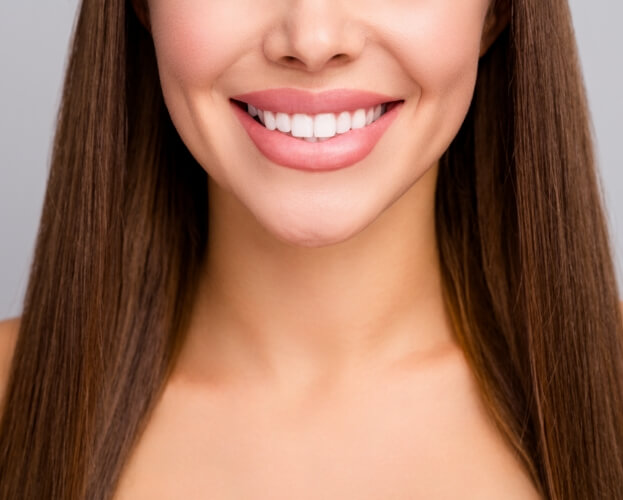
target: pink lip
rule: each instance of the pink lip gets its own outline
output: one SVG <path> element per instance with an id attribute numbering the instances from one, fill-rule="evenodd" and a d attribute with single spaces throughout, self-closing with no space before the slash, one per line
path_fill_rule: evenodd
<path id="1" fill-rule="evenodd" d="M 387 112 L 376 121 L 368 126 L 337 135 L 323 142 L 310 143 L 302 139 L 292 137 L 277 130 L 272 132 L 259 123 L 237 104 L 230 101 L 233 110 L 255 145 L 265 157 L 277 164 L 296 169 L 312 171 L 327 171 L 346 167 L 361 161 L 370 153 L 397 116 L 404 102 L 395 102 L 388 106 Z M 290 114 L 299 113 L 313 114 L 367 109 L 380 104 L 395 101 L 392 97 L 367 92 L 344 90 L 338 90 L 315 94 L 293 89 L 282 89 L 256 92 L 237 96 L 231 98 L 254 106 L 259 109 Z"/>
<path id="2" fill-rule="evenodd" d="M 317 93 L 291 88 L 277 88 L 233 96 L 233 99 L 252 105 L 259 109 L 290 114 L 301 113 L 313 115 L 321 113 L 335 113 L 343 111 L 354 111 L 362 108 L 367 109 L 380 104 L 399 100 L 398 98 L 377 93 L 365 91 L 345 89 L 338 89 Z"/>

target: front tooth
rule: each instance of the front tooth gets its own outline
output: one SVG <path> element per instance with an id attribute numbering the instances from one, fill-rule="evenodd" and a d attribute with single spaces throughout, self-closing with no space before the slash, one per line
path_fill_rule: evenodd
<path id="1" fill-rule="evenodd" d="M 249 104 L 248 105 L 248 113 L 253 117 L 257 116 L 258 114 L 258 110 L 253 105 Z"/>
<path id="2" fill-rule="evenodd" d="M 336 135 L 336 119 L 334 114 L 329 113 L 315 115 L 314 124 L 314 136 L 318 138 L 330 138 Z"/>
<path id="3" fill-rule="evenodd" d="M 357 129 L 365 127 L 366 123 L 366 111 L 363 109 L 358 109 L 353 113 L 352 118 L 351 128 L 353 129 Z"/>
<path id="4" fill-rule="evenodd" d="M 255 114 L 268 130 L 277 130 L 298 138 L 321 138 L 326 139 L 331 138 L 338 134 L 342 134 L 354 129 L 362 128 L 377 120 L 386 110 L 385 104 L 368 109 L 359 109 L 352 113 L 342 112 L 337 115 L 330 113 L 325 113 L 314 116 L 303 114 L 297 114 L 291 115 L 262 110 L 248 105 L 249 114 Z"/>
<path id="5" fill-rule="evenodd" d="M 284 133 L 289 133 L 291 130 L 291 120 L 289 115 L 285 113 L 276 113 L 276 125 L 278 130 Z"/>
<path id="6" fill-rule="evenodd" d="M 294 137 L 310 137 L 314 136 L 314 121 L 312 117 L 308 115 L 302 114 L 293 114 L 291 122 L 291 132 Z"/>
<path id="7" fill-rule="evenodd" d="M 340 113 L 337 119 L 336 126 L 336 133 L 341 134 L 347 132 L 351 129 L 351 113 L 345 111 L 345 112 Z"/>
<path id="8" fill-rule="evenodd" d="M 272 130 L 271 131 L 276 129 L 276 120 L 275 115 L 273 112 L 269 111 L 265 111 L 264 114 L 264 120 L 265 126 L 268 130 Z"/>
<path id="9" fill-rule="evenodd" d="M 316 136 L 312 136 L 310 137 L 304 137 L 303 139 L 308 142 L 314 143 L 318 141 L 318 138 L 314 137 Z"/>

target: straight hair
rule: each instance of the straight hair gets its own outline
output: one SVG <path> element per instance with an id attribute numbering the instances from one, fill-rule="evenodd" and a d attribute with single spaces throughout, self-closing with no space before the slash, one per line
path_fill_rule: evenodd
<path id="1" fill-rule="evenodd" d="M 172 124 L 163 99 L 152 40 L 126 0 L 83 0 L 76 20 L 38 236 L 0 422 L 0 498 L 110 499 L 113 495 L 124 465 L 166 383 L 182 343 L 208 236 L 207 174 L 188 151 Z M 596 171 L 588 110 L 567 1 L 513 0 L 508 26 L 481 59 L 473 100 L 463 126 L 440 162 L 435 205 L 444 294 L 456 332 L 492 417 L 528 472 L 542 497 L 555 500 L 623 499 L 623 324 L 600 182 Z"/>

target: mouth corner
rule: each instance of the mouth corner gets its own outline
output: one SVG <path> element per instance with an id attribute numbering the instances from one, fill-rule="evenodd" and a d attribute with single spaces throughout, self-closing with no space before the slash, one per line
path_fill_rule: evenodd
<path id="1" fill-rule="evenodd" d="M 397 100 L 385 103 L 386 107 L 387 107 L 387 111 L 389 111 L 394 108 L 405 103 L 405 100 L 403 99 L 399 99 L 401 100 Z"/>
<path id="2" fill-rule="evenodd" d="M 229 101 L 233 104 L 237 106 L 246 111 L 248 104 L 242 101 L 238 100 L 234 98 L 229 98 Z"/>

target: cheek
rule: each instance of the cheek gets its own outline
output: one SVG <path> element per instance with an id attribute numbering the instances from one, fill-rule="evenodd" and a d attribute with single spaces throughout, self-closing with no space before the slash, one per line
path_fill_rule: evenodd
<path id="1" fill-rule="evenodd" d="M 161 72 L 185 86 L 203 86 L 213 81 L 244 52 L 245 40 L 255 36 L 252 17 L 243 15 L 249 8 L 250 0 L 225 1 L 185 0 L 157 0 L 150 3 L 150 11 L 152 26 L 152 33 Z M 255 9 L 261 8 L 268 0 L 259 0 L 253 3 Z"/>
<path id="2" fill-rule="evenodd" d="M 401 15 L 392 19 L 382 19 L 385 26 L 393 26 L 386 41 L 393 53 L 398 57 L 403 68 L 420 88 L 424 97 L 441 96 L 458 89 L 468 90 L 474 83 L 479 56 L 481 36 L 488 2 L 481 0 L 418 0 L 410 2 L 410 7 L 401 11 Z"/>
<path id="3" fill-rule="evenodd" d="M 268 10 L 265 4 L 273 0 L 151 0 L 150 5 L 152 36 L 156 52 L 160 82 L 165 102 L 173 122 L 180 136 L 195 158 L 204 166 L 210 165 L 210 174 L 220 179 L 224 179 L 217 166 L 221 164 L 215 156 L 221 150 L 218 146 L 218 136 L 210 132 L 220 129 L 220 114 L 209 112 L 222 100 L 213 98 L 218 95 L 218 81 L 247 52 L 250 43 L 260 36 L 260 28 L 256 16 L 244 16 L 244 12 L 256 14 L 258 9 Z M 256 10 L 251 12 L 251 5 Z"/>
<path id="4" fill-rule="evenodd" d="M 393 24 L 396 28 L 386 42 L 402 68 L 416 87 L 417 102 L 409 126 L 413 138 L 405 152 L 405 162 L 411 174 L 421 175 L 427 167 L 439 160 L 459 131 L 472 101 L 477 74 L 481 39 L 488 3 L 483 0 L 413 0 L 411 9 L 406 9 L 401 19 L 394 19 Z M 420 167 L 414 169 L 415 161 Z"/>

